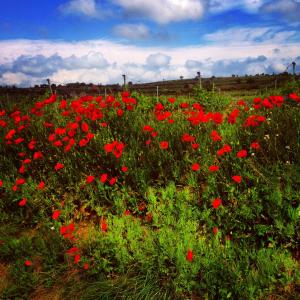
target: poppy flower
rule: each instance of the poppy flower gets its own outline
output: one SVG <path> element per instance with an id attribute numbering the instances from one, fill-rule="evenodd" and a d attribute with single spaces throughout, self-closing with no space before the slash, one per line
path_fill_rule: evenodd
<path id="1" fill-rule="evenodd" d="M 222 204 L 222 200 L 219 198 L 217 198 L 213 200 L 212 203 L 213 207 L 216 209 Z"/>
<path id="2" fill-rule="evenodd" d="M 125 216 L 127 216 L 131 214 L 130 211 L 131 210 L 126 210 L 124 213 Z"/>
<path id="3" fill-rule="evenodd" d="M 4 186 L 3 185 L 3 181 L 1 179 L 0 181 L 0 187 Z"/>
<path id="4" fill-rule="evenodd" d="M 118 178 L 114 177 L 110 179 L 109 182 L 110 185 L 114 185 L 116 183 L 117 179 Z"/>
<path id="5" fill-rule="evenodd" d="M 56 167 L 54 167 L 56 171 L 60 170 L 60 169 L 64 168 L 64 165 L 58 162 L 55 166 Z"/>
<path id="6" fill-rule="evenodd" d="M 86 182 L 88 184 L 92 183 L 95 179 L 95 177 L 91 175 L 89 175 L 88 177 L 87 175 Z"/>
<path id="7" fill-rule="evenodd" d="M 17 204 L 21 207 L 22 207 L 26 205 L 27 201 L 27 200 L 28 199 L 24 198 Z"/>
<path id="8" fill-rule="evenodd" d="M 257 142 L 253 142 L 250 144 L 250 148 L 258 150 L 260 148 L 260 144 Z"/>
<path id="9" fill-rule="evenodd" d="M 25 260 L 24 265 L 27 266 L 31 266 L 32 264 L 33 263 L 29 260 Z"/>
<path id="10" fill-rule="evenodd" d="M 101 231 L 103 232 L 107 232 L 108 226 L 105 220 L 106 219 L 102 219 L 100 226 L 101 226 Z"/>
<path id="11" fill-rule="evenodd" d="M 26 180 L 22 178 L 20 178 L 16 180 L 16 185 L 22 185 L 26 183 Z"/>
<path id="12" fill-rule="evenodd" d="M 191 145 L 194 150 L 197 150 L 199 148 L 199 144 L 197 143 L 192 143 Z"/>
<path id="13" fill-rule="evenodd" d="M 83 268 L 86 270 L 90 269 L 89 268 L 89 264 L 88 263 L 84 263 Z"/>
<path id="14" fill-rule="evenodd" d="M 245 150 L 241 150 L 237 153 L 237 157 L 240 158 L 248 157 L 247 156 L 247 151 Z"/>
<path id="15" fill-rule="evenodd" d="M 168 98 L 168 101 L 173 104 L 175 102 L 175 98 Z"/>
<path id="16" fill-rule="evenodd" d="M 161 143 L 160 141 L 160 148 L 164 150 L 168 149 L 169 145 L 170 144 L 166 141 L 162 141 Z"/>
<path id="17" fill-rule="evenodd" d="M 43 181 L 41 181 L 38 186 L 38 189 L 43 190 L 45 186 L 45 182 Z"/>
<path id="18" fill-rule="evenodd" d="M 59 210 L 55 210 L 52 215 L 52 219 L 55 220 L 57 220 L 61 213 Z"/>
<path id="19" fill-rule="evenodd" d="M 86 133 L 87 132 L 89 131 L 89 127 L 87 123 L 83 121 L 81 125 L 81 130 Z"/>
<path id="20" fill-rule="evenodd" d="M 213 229 L 212 230 L 214 235 L 216 235 L 218 232 L 218 227 L 213 227 Z"/>
<path id="21" fill-rule="evenodd" d="M 209 171 L 212 172 L 218 171 L 219 170 L 219 166 L 215 165 L 213 165 L 209 167 Z"/>
<path id="22" fill-rule="evenodd" d="M 235 181 L 237 183 L 241 183 L 242 179 L 242 177 L 238 175 L 233 175 L 235 176 L 232 176 L 233 181 Z"/>
<path id="23" fill-rule="evenodd" d="M 198 171 L 200 169 L 200 165 L 198 163 L 194 163 L 192 166 L 192 170 L 194 171 Z"/>
<path id="24" fill-rule="evenodd" d="M 33 155 L 33 159 L 35 160 L 43 158 L 43 156 L 42 152 L 38 151 L 39 152 L 35 152 Z"/>
<path id="25" fill-rule="evenodd" d="M 25 166 L 23 165 L 19 168 L 18 172 L 21 174 L 25 173 Z"/>
<path id="26" fill-rule="evenodd" d="M 74 262 L 76 265 L 79 261 L 81 256 L 79 255 L 81 254 L 76 254 L 74 257 Z"/>
<path id="27" fill-rule="evenodd" d="M 143 127 L 143 131 L 147 131 L 150 132 L 154 130 L 150 125 L 146 125 Z"/>
<path id="28" fill-rule="evenodd" d="M 108 174 L 106 173 L 102 174 L 100 177 L 100 181 L 101 183 L 105 183 L 108 177 Z"/>
<path id="29" fill-rule="evenodd" d="M 121 171 L 125 173 L 126 172 L 128 171 L 128 167 L 124 166 L 122 166 Z"/>
<path id="30" fill-rule="evenodd" d="M 118 109 L 117 112 L 117 116 L 120 117 L 124 114 L 122 113 L 124 113 L 122 109 Z"/>
<path id="31" fill-rule="evenodd" d="M 192 250 L 188 249 L 186 257 L 186 261 L 187 260 L 191 262 L 193 259 L 193 254 Z"/>
<path id="32" fill-rule="evenodd" d="M 218 133 L 217 131 L 213 130 L 211 133 L 211 138 L 214 142 L 219 141 L 223 140 L 222 139 L 222 138 Z"/>

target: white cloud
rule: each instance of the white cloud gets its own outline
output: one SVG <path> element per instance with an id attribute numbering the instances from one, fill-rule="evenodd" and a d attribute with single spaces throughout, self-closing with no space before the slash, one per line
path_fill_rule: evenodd
<path id="1" fill-rule="evenodd" d="M 248 45 L 258 44 L 285 43 L 291 38 L 295 37 L 297 32 L 293 30 L 280 31 L 278 27 L 237 27 L 218 31 L 208 34 L 204 35 L 204 40 L 215 43 L 215 44 Z"/>
<path id="2" fill-rule="evenodd" d="M 171 58 L 171 57 L 162 53 L 157 53 L 155 54 L 151 54 L 151 55 L 147 57 L 146 62 L 149 67 L 154 68 L 159 68 L 166 67 L 170 64 Z"/>
<path id="3" fill-rule="evenodd" d="M 211 45 L 198 45 L 168 48 L 164 47 L 142 47 L 113 42 L 105 40 L 92 40 L 73 42 L 37 40 L 14 40 L 0 41 L 0 49 L 6 49 L 5 53 L 0 53 L 0 84 L 10 84 L 25 85 L 45 83 L 47 77 L 57 82 L 66 83 L 70 82 L 117 83 L 122 83 L 122 74 L 126 74 L 129 80 L 135 82 L 148 82 L 165 79 L 175 79 L 180 77 L 191 78 L 196 77 L 196 72 L 200 70 L 204 77 L 215 75 L 224 75 L 267 72 L 283 72 L 287 64 L 294 60 L 300 54 L 300 43 L 278 43 L 273 38 L 272 43 L 236 44 L 223 44 L 219 42 Z"/>
<path id="4" fill-rule="evenodd" d="M 69 14 L 80 15 L 90 17 L 100 17 L 100 14 L 99 9 L 96 4 L 95 0 L 70 0 L 70 1 L 66 3 L 59 6 L 59 10 L 64 14 L 68 15 Z"/>
<path id="5" fill-rule="evenodd" d="M 210 12 L 214 13 L 218 13 L 226 11 L 233 9 L 240 8 L 238 9 L 243 9 L 250 12 L 256 12 L 263 4 L 267 2 L 266 0 L 242 0 L 238 1 L 234 0 L 212 0 L 210 1 L 209 2 L 209 8 Z"/>
<path id="6" fill-rule="evenodd" d="M 129 40 L 140 40 L 147 39 L 150 37 L 150 33 L 149 28 L 142 24 L 121 24 L 116 26 L 113 29 L 113 33 L 116 35 Z"/>
<path id="7" fill-rule="evenodd" d="M 154 1 L 136 0 L 113 0 L 114 3 L 122 7 L 128 15 L 133 16 L 139 16 L 148 18 L 158 23 L 165 24 L 171 22 L 176 22 L 186 20 L 195 20 L 199 19 L 203 16 L 205 8 L 204 0 L 158 0 Z"/>

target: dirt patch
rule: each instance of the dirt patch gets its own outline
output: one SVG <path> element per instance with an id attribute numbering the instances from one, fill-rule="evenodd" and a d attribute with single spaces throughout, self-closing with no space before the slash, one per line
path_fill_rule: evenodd
<path id="1" fill-rule="evenodd" d="M 9 282 L 8 278 L 9 272 L 8 273 L 9 265 L 1 264 L 0 262 L 0 293 L 8 286 Z"/>

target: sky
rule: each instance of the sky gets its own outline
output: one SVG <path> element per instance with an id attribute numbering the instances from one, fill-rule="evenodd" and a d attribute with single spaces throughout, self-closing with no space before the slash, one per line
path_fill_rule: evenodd
<path id="1" fill-rule="evenodd" d="M 77 82 L 100 84 L 123 83 L 122 73 L 127 75 L 127 80 L 135 83 L 184 78 L 194 78 L 199 71 L 203 77 L 271 73 L 291 72 L 290 63 L 296 61 L 296 72 L 300 74 L 300 0 L 125 0 L 0 0 L 0 85 L 32 86 L 36 84 L 45 84 L 47 78 L 58 84 Z"/>

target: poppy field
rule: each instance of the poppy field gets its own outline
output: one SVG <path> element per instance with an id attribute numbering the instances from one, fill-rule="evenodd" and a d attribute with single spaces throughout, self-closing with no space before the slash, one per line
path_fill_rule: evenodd
<path id="1" fill-rule="evenodd" d="M 135 93 L 124 92 L 113 96 L 87 96 L 67 101 L 55 95 L 48 95 L 36 102 L 4 103 L 0 111 L 0 291 L 2 299 L 284 299 L 295 299 L 299 293 L 300 135 L 300 90 L 287 94 L 272 94 L 246 99 L 238 99 L 199 90 L 193 97 L 162 97 L 158 100 Z"/>

